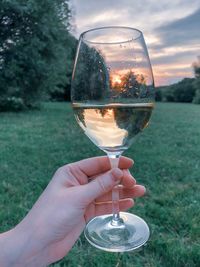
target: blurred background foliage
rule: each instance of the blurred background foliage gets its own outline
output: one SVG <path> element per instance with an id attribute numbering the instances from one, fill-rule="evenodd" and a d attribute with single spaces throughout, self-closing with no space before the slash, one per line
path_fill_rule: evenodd
<path id="1" fill-rule="evenodd" d="M 1 1 L 0 16 L 0 111 L 10 110 L 20 110 L 26 108 L 34 108 L 39 106 L 41 100 L 48 98 L 58 100 L 65 99 L 69 99 L 71 73 L 72 71 L 72 62 L 74 58 L 77 40 L 69 33 L 70 23 L 69 23 L 71 14 L 69 8 L 68 1 L 64 0 L 58 0 L 54 1 L 48 0 L 14 0 L 10 1 Z"/>
<path id="2" fill-rule="evenodd" d="M 68 0 L 1 0 L 0 17 L 0 111 L 6 111 L 10 110 L 15 111 L 32 108 L 38 108 L 43 100 L 59 101 L 70 100 L 70 92 L 72 68 L 74 60 L 77 43 L 77 39 L 70 33 L 71 22 L 71 14 Z M 200 57 L 197 62 L 193 63 L 195 78 L 186 78 L 179 82 L 170 86 L 158 87 L 156 91 L 156 100 L 170 102 L 187 102 L 200 103 Z"/>

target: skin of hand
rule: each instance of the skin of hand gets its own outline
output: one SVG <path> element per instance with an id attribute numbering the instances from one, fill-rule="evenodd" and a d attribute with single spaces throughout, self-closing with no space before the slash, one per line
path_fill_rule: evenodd
<path id="1" fill-rule="evenodd" d="M 134 205 L 133 198 L 140 197 L 146 192 L 143 186 L 137 185 L 135 180 L 131 175 L 128 169 L 133 166 L 133 161 L 125 157 L 121 157 L 119 163 L 119 168 L 110 169 L 110 164 L 107 157 L 96 157 L 63 166 L 57 170 L 49 184 L 25 218 L 13 229 L 0 235 L 0 266 L 10 266 L 14 267 L 33 266 L 46 266 L 64 257 L 72 247 L 82 232 L 88 220 L 95 216 L 112 213 L 112 206 L 111 199 L 113 186 L 119 184 L 120 199 L 119 204 L 120 210 L 126 210 Z"/>

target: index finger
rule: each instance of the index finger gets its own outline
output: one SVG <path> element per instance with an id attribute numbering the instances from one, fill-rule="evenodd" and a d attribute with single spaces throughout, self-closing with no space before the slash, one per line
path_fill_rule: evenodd
<path id="1" fill-rule="evenodd" d="M 91 176 L 98 175 L 107 171 L 111 169 L 109 158 L 107 156 L 104 156 L 100 157 L 95 157 L 82 160 L 72 164 L 77 164 L 79 168 L 83 173 L 89 177 Z M 122 156 L 121 156 L 119 160 L 119 166 L 117 166 L 121 169 L 129 169 L 133 164 L 133 160 L 129 158 Z"/>

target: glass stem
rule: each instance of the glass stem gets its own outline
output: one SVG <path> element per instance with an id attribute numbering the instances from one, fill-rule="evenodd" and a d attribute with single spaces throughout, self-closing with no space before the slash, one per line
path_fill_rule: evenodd
<path id="1" fill-rule="evenodd" d="M 119 200 L 119 192 L 118 185 L 116 185 L 112 190 L 112 209 L 113 215 L 111 223 L 114 226 L 121 226 L 123 225 L 123 221 L 120 217 Z M 120 153 L 111 153 L 113 154 L 108 153 L 108 156 L 110 161 L 111 169 L 113 168 L 117 168 L 119 163 Z"/>

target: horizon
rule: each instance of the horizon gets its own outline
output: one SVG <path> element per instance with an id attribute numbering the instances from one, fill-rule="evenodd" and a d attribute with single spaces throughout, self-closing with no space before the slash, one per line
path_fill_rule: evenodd
<path id="1" fill-rule="evenodd" d="M 185 78 L 193 78 L 194 74 L 192 65 L 197 59 L 200 54 L 200 33 L 199 29 L 200 13 L 200 4 L 199 0 L 185 1 L 187 0 L 175 0 L 173 1 L 163 0 L 161 4 L 154 0 L 144 0 L 143 2 L 135 0 L 133 4 L 131 0 L 102 0 L 102 2 L 85 0 L 84 2 L 80 0 L 70 0 L 70 5 L 72 12 L 72 26 L 74 26 L 72 32 L 78 38 L 80 33 L 92 28 L 109 26 L 113 25 L 118 26 L 124 26 L 136 28 L 142 31 L 146 42 L 153 70 L 155 83 L 156 87 L 169 85 L 180 81 Z"/>

